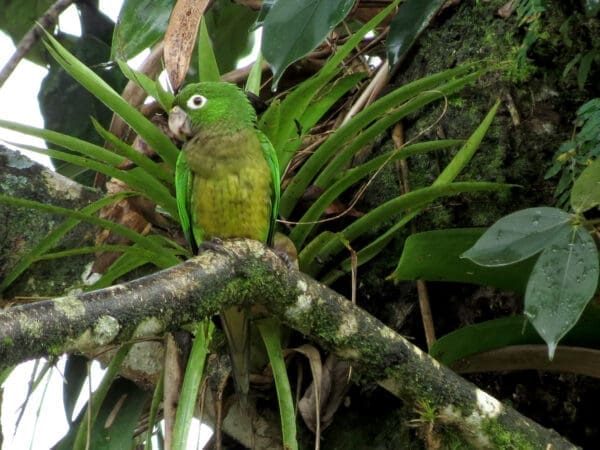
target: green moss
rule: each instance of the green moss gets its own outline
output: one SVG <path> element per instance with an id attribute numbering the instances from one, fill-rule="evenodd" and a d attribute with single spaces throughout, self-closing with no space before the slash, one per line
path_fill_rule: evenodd
<path id="1" fill-rule="evenodd" d="M 522 433 L 510 432 L 503 427 L 501 427 L 495 419 L 486 419 L 482 421 L 482 429 L 486 434 L 488 438 L 492 443 L 495 448 L 503 449 L 526 450 L 533 450 L 538 448 L 528 440 Z"/>
<path id="2" fill-rule="evenodd" d="M 11 337 L 5 337 L 3 340 L 3 344 L 6 346 L 12 346 L 14 341 L 13 340 Z"/>

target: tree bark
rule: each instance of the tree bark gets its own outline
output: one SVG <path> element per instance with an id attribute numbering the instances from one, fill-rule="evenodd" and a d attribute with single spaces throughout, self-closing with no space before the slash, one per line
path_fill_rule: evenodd
<path id="1" fill-rule="evenodd" d="M 17 152 L 0 145 L 0 195 L 26 199 L 71 209 L 78 209 L 102 197 L 101 193 L 81 185 L 31 160 Z M 64 217 L 29 208 L 16 207 L 0 201 L 0 283 L 4 280 L 19 263 L 41 244 L 51 231 L 64 221 Z M 10 299 L 16 295 L 33 297 L 59 295 L 81 283 L 81 278 L 86 266 L 94 260 L 94 254 L 60 259 L 60 263 L 44 261 L 37 263 L 33 261 L 31 268 L 10 285 L 9 289 L 0 293 L 5 299 Z M 54 246 L 54 250 L 64 250 L 93 244 L 98 229 L 91 225 L 83 223 L 78 225 L 68 233 Z"/>
<path id="2" fill-rule="evenodd" d="M 133 339 L 154 337 L 200 319 L 218 314 L 223 308 L 238 304 L 250 305 L 256 312 L 265 309 L 285 324 L 308 336 L 355 367 L 364 381 L 375 382 L 416 409 L 423 405 L 435 412 L 435 422 L 456 427 L 467 441 L 480 448 L 497 448 L 498 444 L 510 438 L 511 445 L 529 445 L 533 448 L 576 448 L 553 431 L 547 430 L 494 399 L 437 362 L 373 317 L 338 294 L 298 271 L 290 269 L 272 252 L 259 243 L 245 240 L 233 240 L 224 243 L 221 252 L 208 251 L 179 265 L 134 281 L 105 289 L 7 309 L 0 314 L 0 359 L 2 368 L 30 358 L 67 352 L 86 352 L 98 347 L 126 342 Z"/>

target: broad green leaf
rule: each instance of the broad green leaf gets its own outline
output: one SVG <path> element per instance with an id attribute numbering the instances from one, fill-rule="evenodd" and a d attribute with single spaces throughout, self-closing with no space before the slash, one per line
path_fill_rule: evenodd
<path id="1" fill-rule="evenodd" d="M 430 350 L 430 355 L 449 367 L 453 362 L 470 355 L 486 351 L 513 345 L 536 344 L 543 344 L 542 340 L 524 316 L 520 315 L 486 321 L 461 328 L 443 336 L 433 344 Z"/>
<path id="2" fill-rule="evenodd" d="M 390 65 L 390 67 L 394 67 L 398 62 L 402 60 L 417 40 L 420 35 L 429 24 L 432 18 L 437 12 L 446 2 L 445 0 L 406 0 L 399 8 L 390 25 L 390 29 L 386 40 L 387 54 Z"/>
<path id="3" fill-rule="evenodd" d="M 126 449 L 133 448 L 132 443 L 134 443 L 142 413 L 146 405 L 148 398 L 148 392 L 136 386 L 131 383 L 127 391 L 118 395 L 112 395 L 105 401 L 110 407 L 102 408 L 109 413 L 104 421 L 100 415 L 99 415 L 95 432 L 99 434 L 99 439 L 95 440 L 94 450 L 107 450 Z M 117 410 L 115 407 L 122 400 L 124 401 Z"/>
<path id="4" fill-rule="evenodd" d="M 101 405 L 97 405 L 98 413 L 90 434 L 90 449 L 97 450 L 110 450 L 133 449 L 136 436 L 136 427 L 147 401 L 148 393 L 130 381 L 123 378 L 113 377 L 112 381 Z M 79 415 L 67 434 L 52 448 L 56 450 L 72 450 L 78 448 L 85 449 L 85 441 L 83 448 L 75 443 L 76 435 L 82 423 L 88 422 L 87 410 L 89 402 Z"/>
<path id="5" fill-rule="evenodd" d="M 83 385 L 87 376 L 87 371 L 88 359 L 80 355 L 70 354 L 67 357 L 64 372 L 63 395 L 63 402 L 66 419 L 69 423 L 73 423 L 73 415 L 77 401 L 81 393 Z"/>
<path id="6" fill-rule="evenodd" d="M 571 205 L 576 212 L 582 213 L 600 204 L 600 159 L 596 159 L 584 170 L 574 182 L 571 192 Z"/>
<path id="7" fill-rule="evenodd" d="M 238 60 L 250 53 L 254 44 L 254 36 L 250 29 L 256 18 L 258 13 L 248 7 L 234 3 L 229 0 L 217 0 L 207 12 L 205 16 L 213 48 L 217 61 L 220 73 L 226 73 L 236 68 Z"/>
<path id="8" fill-rule="evenodd" d="M 452 229 L 431 231 L 413 234 L 407 238 L 397 267 L 390 278 L 396 282 L 406 280 L 449 281 L 492 286 L 517 292 L 524 292 L 529 275 L 535 263 L 535 259 L 528 259 L 517 264 L 494 268 L 488 268 L 459 257 L 462 253 L 473 245 L 486 230 L 482 228 L 469 228 L 467 229 Z"/>
<path id="9" fill-rule="evenodd" d="M 290 64 L 304 56 L 318 46 L 335 26 L 344 19 L 354 5 L 355 0 L 341 0 L 337 1 L 323 0 L 307 0 L 302 2 L 288 1 L 279 1 L 272 6 L 265 18 L 263 24 L 262 53 L 271 66 L 273 73 L 273 89 L 277 89 L 277 84 L 284 71 Z"/>
<path id="10" fill-rule="evenodd" d="M 279 0 L 263 0 L 262 5 L 253 28 L 254 29 L 255 29 L 263 25 L 264 20 L 270 10 L 273 6 Z"/>
<path id="11" fill-rule="evenodd" d="M 152 46 L 164 35 L 175 0 L 124 0 L 119 14 L 119 18 L 114 30 L 112 42 L 111 57 L 112 61 L 117 58 L 125 60 L 129 60 L 145 49 Z"/>
<path id="12" fill-rule="evenodd" d="M 539 344 L 544 342 L 523 315 L 487 321 L 461 328 L 439 338 L 430 349 L 430 355 L 446 365 L 451 366 L 453 362 L 470 355 L 486 351 L 514 345 Z M 578 322 L 566 335 L 561 344 L 600 349 L 600 335 L 598 331 L 598 323 L 600 323 L 600 308 L 593 306 L 586 309 Z"/>
<path id="13" fill-rule="evenodd" d="M 552 359 L 558 342 L 574 325 L 581 315 L 585 307 L 595 293 L 598 282 L 599 264 L 596 244 L 587 230 L 582 227 L 569 227 L 565 225 L 569 232 L 560 232 L 554 240 L 542 252 L 534 267 L 527 286 L 525 297 L 525 314 L 548 346 L 549 358 Z"/>
<path id="14" fill-rule="evenodd" d="M 16 47 L 19 42 L 34 24 L 34 21 L 43 16 L 46 11 L 55 1 L 53 0 L 12 0 L 12 1 L 2 1 L 2 12 L 0 15 L 0 30 L 9 35 Z M 37 64 L 44 66 L 47 62 L 40 51 L 41 46 L 35 45 L 32 51 L 26 53 L 25 57 Z"/>
<path id="15" fill-rule="evenodd" d="M 485 266 L 499 266 L 516 263 L 535 255 L 551 244 L 564 230 L 569 228 L 568 224 L 572 216 L 559 208 L 539 207 L 521 210 L 503 217 L 490 227 L 486 233 L 481 237 L 473 247 L 464 253 L 461 257 L 470 259 L 477 264 Z"/>
<path id="16" fill-rule="evenodd" d="M 87 444 L 88 438 L 88 429 L 91 433 L 96 428 L 97 420 L 102 410 L 106 408 L 105 399 L 113 398 L 112 407 L 119 398 L 111 395 L 111 388 L 118 374 L 122 364 L 133 344 L 123 344 L 115 353 L 102 377 L 102 381 L 89 400 L 86 408 L 83 412 L 87 417 L 80 421 L 72 448 L 75 450 L 83 450 L 89 448 Z M 101 439 L 94 439 L 94 448 L 101 443 Z"/>

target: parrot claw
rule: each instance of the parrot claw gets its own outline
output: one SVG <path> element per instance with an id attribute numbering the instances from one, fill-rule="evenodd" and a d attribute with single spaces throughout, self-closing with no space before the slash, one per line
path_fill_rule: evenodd
<path id="1" fill-rule="evenodd" d="M 229 255 L 229 253 L 223 246 L 223 239 L 215 237 L 203 242 L 199 245 L 198 249 L 198 253 L 202 252 L 206 250 L 211 250 L 224 255 Z"/>
<path id="2" fill-rule="evenodd" d="M 292 259 L 289 254 L 282 250 L 274 249 L 273 248 L 274 253 L 285 263 L 288 269 L 297 269 L 297 265 Z"/>

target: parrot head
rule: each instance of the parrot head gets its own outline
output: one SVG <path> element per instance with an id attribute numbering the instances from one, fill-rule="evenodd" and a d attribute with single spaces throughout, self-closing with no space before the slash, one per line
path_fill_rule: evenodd
<path id="1" fill-rule="evenodd" d="M 188 85 L 178 93 L 174 100 L 174 105 L 169 114 L 169 127 L 172 133 L 180 140 L 185 140 L 205 128 L 217 127 L 230 133 L 241 129 L 254 127 L 256 119 L 256 114 L 250 102 L 242 90 L 233 84 L 225 82 L 203 82 Z"/>

